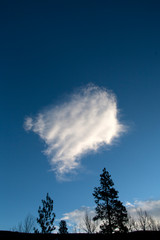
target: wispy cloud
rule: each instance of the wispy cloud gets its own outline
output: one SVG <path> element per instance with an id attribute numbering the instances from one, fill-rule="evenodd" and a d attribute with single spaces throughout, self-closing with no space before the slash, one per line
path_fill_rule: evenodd
<path id="1" fill-rule="evenodd" d="M 32 118 L 28 116 L 25 120 L 24 126 L 27 131 L 31 130 L 40 136 L 46 144 L 45 154 L 49 156 L 52 168 L 57 174 L 57 176 L 62 176 L 67 173 L 69 173 L 79 167 L 80 163 L 80 157 L 89 151 L 95 151 L 100 147 L 104 145 L 111 145 L 116 137 L 117 139 L 125 130 L 125 126 L 119 122 L 117 103 L 115 95 L 111 92 L 103 88 L 93 85 L 87 85 L 86 87 L 82 88 L 70 95 L 66 101 L 56 106 L 53 106 L 46 110 L 41 112 L 36 116 Z"/>

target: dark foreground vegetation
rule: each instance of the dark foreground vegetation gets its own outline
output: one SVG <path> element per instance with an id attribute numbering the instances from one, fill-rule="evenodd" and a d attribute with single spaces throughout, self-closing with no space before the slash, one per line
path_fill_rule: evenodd
<path id="1" fill-rule="evenodd" d="M 145 211 L 141 209 L 137 211 L 137 216 L 135 219 L 128 215 L 126 208 L 123 204 L 119 199 L 118 192 L 114 187 L 114 184 L 108 171 L 104 168 L 102 173 L 100 176 L 100 186 L 94 188 L 93 196 L 95 200 L 96 206 L 95 211 L 95 215 L 96 216 L 92 217 L 86 212 L 84 219 L 81 220 L 81 225 L 77 226 L 78 228 L 75 227 L 75 233 L 69 233 L 66 221 L 62 219 L 59 223 L 59 230 L 54 225 L 54 221 L 56 216 L 53 210 L 53 201 L 47 192 L 46 199 L 42 200 L 42 206 L 39 205 L 37 222 L 39 226 L 38 225 L 38 229 L 34 224 L 33 218 L 30 216 L 26 217 L 24 224 L 20 224 L 18 228 L 13 228 L 12 231 L 0 231 L 0 239 L 16 239 L 45 240 L 49 239 L 58 240 L 81 240 L 85 239 L 92 240 L 144 240 L 148 239 L 155 240 L 160 240 L 160 223 L 154 219 Z M 58 230 L 57 233 L 53 233 L 54 229 Z M 79 233 L 76 233 L 78 229 Z"/>
<path id="2" fill-rule="evenodd" d="M 144 240 L 150 239 L 153 240 L 159 240 L 160 238 L 160 232 L 156 231 L 141 231 L 126 233 L 119 233 L 110 235 L 106 234 L 85 234 L 81 233 L 73 234 L 44 234 L 38 233 L 40 234 L 30 233 L 22 233 L 7 231 L 0 231 L 0 239 L 6 239 L 25 240 L 71 240 L 83 240 L 87 239 L 88 240 Z"/>

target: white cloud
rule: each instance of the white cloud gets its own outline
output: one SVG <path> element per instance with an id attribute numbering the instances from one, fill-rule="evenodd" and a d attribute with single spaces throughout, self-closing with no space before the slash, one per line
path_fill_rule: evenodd
<path id="1" fill-rule="evenodd" d="M 49 156 L 52 167 L 52 169 L 56 171 L 58 177 L 62 177 L 64 174 L 69 173 L 79 167 L 80 163 L 80 157 L 89 151 L 95 151 L 100 147 L 104 145 L 111 145 L 114 139 L 118 138 L 125 130 L 125 126 L 119 122 L 118 115 L 118 110 L 115 95 L 103 88 L 98 87 L 94 85 L 87 85 L 87 87 L 81 89 L 69 97 L 65 103 L 50 107 L 50 109 L 43 111 L 33 118 L 27 117 L 25 120 L 24 126 L 27 131 L 31 130 L 40 136 L 46 144 L 45 154 Z"/>
<path id="2" fill-rule="evenodd" d="M 63 214 L 63 218 L 61 219 L 65 220 L 69 220 L 69 221 L 78 223 L 80 219 L 82 219 L 84 217 L 84 213 L 86 209 L 85 207 L 81 207 L 81 209 L 77 209 L 71 212 Z"/>
<path id="3" fill-rule="evenodd" d="M 68 226 L 69 226 L 71 231 L 74 231 L 74 227 L 76 227 L 76 231 L 81 232 L 87 232 L 83 229 L 86 229 L 85 221 L 85 217 L 86 213 L 88 214 L 89 218 L 93 223 L 94 225 L 94 221 L 92 220 L 95 215 L 95 211 L 94 208 L 83 206 L 82 207 L 71 212 L 63 214 L 63 215 L 62 219 L 66 221 Z M 99 222 L 96 229 L 98 232 L 99 230 Z"/>
<path id="4" fill-rule="evenodd" d="M 83 206 L 79 209 L 77 209 L 71 212 L 63 214 L 63 218 L 62 219 L 67 221 L 67 220 L 73 223 L 74 223 L 78 224 L 82 222 L 82 219 L 84 219 L 86 212 L 91 216 L 93 217 L 95 216 L 95 212 L 93 208 L 84 206 Z"/>
<path id="5" fill-rule="evenodd" d="M 26 131 L 32 130 L 30 129 L 33 127 L 32 118 L 28 117 L 25 119 L 25 122 L 24 127 Z"/>
<path id="6" fill-rule="evenodd" d="M 128 202 L 127 202 L 126 206 L 128 211 L 131 216 L 136 217 L 137 213 L 137 209 L 143 209 L 141 210 L 145 211 L 151 216 L 155 219 L 159 221 L 160 221 L 160 200 L 153 200 L 139 201 L 137 200 L 132 204 Z"/>

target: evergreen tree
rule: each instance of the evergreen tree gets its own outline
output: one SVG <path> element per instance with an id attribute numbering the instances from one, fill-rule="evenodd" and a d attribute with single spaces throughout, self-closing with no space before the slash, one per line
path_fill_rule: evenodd
<path id="1" fill-rule="evenodd" d="M 59 233 L 62 234 L 67 234 L 68 232 L 68 230 L 67 225 L 65 220 L 61 220 L 59 224 Z"/>
<path id="2" fill-rule="evenodd" d="M 55 217 L 55 213 L 53 211 L 53 200 L 50 198 L 48 193 L 47 192 L 46 199 L 47 200 L 42 200 L 43 207 L 39 206 L 38 212 L 39 214 L 39 218 L 37 218 L 37 222 L 40 226 L 41 228 L 41 232 L 44 233 L 51 233 L 54 229 L 55 231 L 55 228 L 53 224 Z M 35 229 L 36 234 L 38 231 L 38 229 Z"/>
<path id="3" fill-rule="evenodd" d="M 101 229 L 101 233 L 107 233 L 111 234 L 116 231 L 124 232 L 128 231 L 127 230 L 126 224 L 128 220 L 126 208 L 123 206 L 122 202 L 118 200 L 118 191 L 115 190 L 113 180 L 112 182 L 111 176 L 107 170 L 104 167 L 103 172 L 100 176 L 100 187 L 96 187 L 95 186 L 93 195 L 95 199 L 95 203 L 97 204 L 96 209 L 96 215 L 93 220 L 98 220 L 99 218 L 103 222 L 100 227 Z"/>

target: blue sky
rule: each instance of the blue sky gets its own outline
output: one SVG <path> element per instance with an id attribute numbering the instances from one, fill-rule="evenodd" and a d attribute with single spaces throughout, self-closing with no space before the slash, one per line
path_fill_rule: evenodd
<path id="1" fill-rule="evenodd" d="M 159 183 L 160 179 L 159 171 L 160 113 L 159 108 L 160 96 L 159 92 L 160 86 L 160 34 L 159 30 L 160 16 L 160 6 L 159 1 L 151 1 L 22 1 L 4 1 L 0 7 L 0 23 L 1 27 L 0 50 L 0 77 L 1 81 L 0 92 L 0 112 L 1 116 L 0 133 L 0 187 L 1 191 L 0 208 L 0 229 L 7 230 L 21 222 L 29 212 L 36 217 L 39 205 L 48 192 L 54 200 L 57 219 L 62 218 L 63 214 L 71 212 L 84 206 L 94 206 L 94 200 L 92 194 L 93 188 L 99 184 L 99 175 L 105 166 L 112 176 L 115 186 L 119 192 L 120 200 L 124 202 L 144 201 L 151 200 L 156 201 L 160 199 Z M 71 174 L 70 181 L 58 181 L 55 172 L 51 171 L 50 158 L 43 153 L 46 148 L 46 144 L 43 139 L 31 131 L 25 131 L 24 122 L 27 117 L 34 119 L 38 113 L 43 113 L 69 102 L 69 98 L 81 88 L 86 89 L 89 83 L 94 84 L 97 88 L 110 90 L 116 95 L 119 120 L 128 130 L 118 138 L 112 144 L 101 147 L 96 152 L 90 151 L 80 157 L 81 167 L 76 169 L 76 174 Z"/>

